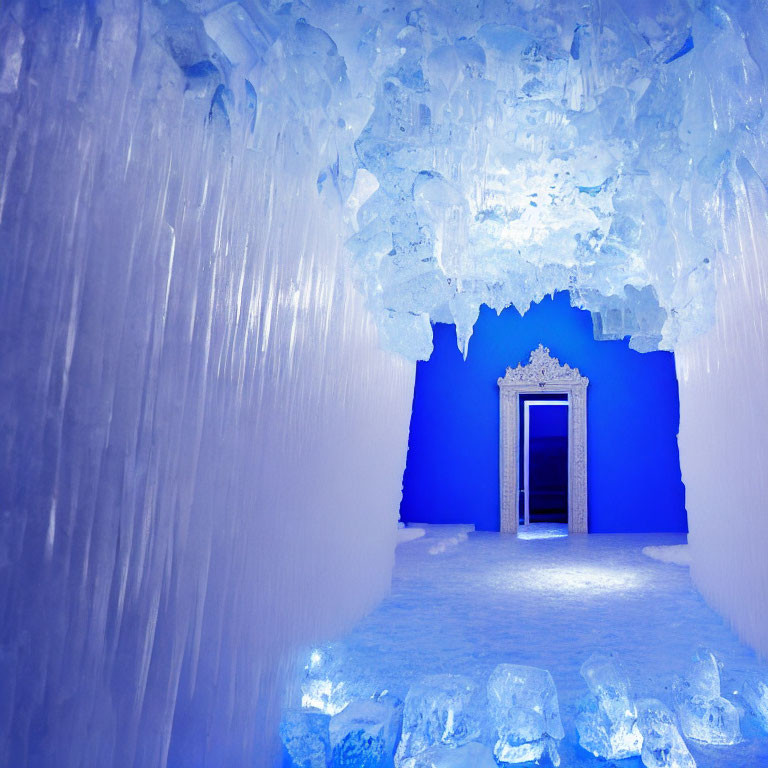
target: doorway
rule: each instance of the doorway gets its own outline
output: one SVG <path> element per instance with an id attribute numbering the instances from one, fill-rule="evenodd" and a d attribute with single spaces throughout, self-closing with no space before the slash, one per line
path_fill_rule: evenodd
<path id="1" fill-rule="evenodd" d="M 519 399 L 521 436 L 520 443 L 523 449 L 519 454 L 519 523 L 523 525 L 542 523 L 568 524 L 568 426 L 569 420 L 567 395 L 555 393 L 521 394 Z"/>
<path id="2" fill-rule="evenodd" d="M 551 356 L 549 349 L 540 344 L 538 348 L 532 351 L 527 365 L 518 364 L 516 368 L 508 367 L 504 376 L 498 379 L 500 402 L 500 444 L 499 459 L 500 481 L 500 531 L 517 534 L 520 523 L 520 494 L 522 476 L 520 456 L 524 456 L 523 409 L 526 399 L 543 401 L 566 400 L 567 428 L 567 489 L 565 495 L 567 510 L 567 529 L 569 533 L 588 533 L 587 482 L 587 389 L 590 379 L 581 375 L 579 371 Z"/>

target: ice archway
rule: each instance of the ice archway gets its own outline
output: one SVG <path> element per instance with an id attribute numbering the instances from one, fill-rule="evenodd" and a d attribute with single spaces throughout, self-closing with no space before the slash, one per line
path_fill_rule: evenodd
<path id="1" fill-rule="evenodd" d="M 760 3 L 504 2 L 404 5 L 381 2 L 11 1 L 0 10 L 0 266 L 2 378 L 1 638 L 0 763 L 161 765 L 193 753 L 211 766 L 269 752 L 282 650 L 353 619 L 386 588 L 415 359 L 430 355 L 432 320 L 454 320 L 464 349 L 480 306 L 525 308 L 547 293 L 567 288 L 574 303 L 593 311 L 597 337 L 632 336 L 634 347 L 675 349 L 681 388 L 681 450 L 697 582 L 752 643 L 768 652 L 768 633 L 757 608 L 768 596 L 763 557 L 767 399 L 741 397 L 745 387 L 768 380 L 766 86 L 768 22 Z M 751 595 L 736 597 L 738 583 L 752 584 Z"/>

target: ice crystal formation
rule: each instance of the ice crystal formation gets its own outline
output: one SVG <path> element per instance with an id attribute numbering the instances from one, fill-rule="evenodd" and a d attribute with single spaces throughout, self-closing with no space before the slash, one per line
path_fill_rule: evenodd
<path id="1" fill-rule="evenodd" d="M 346 205 L 350 230 L 347 244 L 385 344 L 413 359 L 430 356 L 432 321 L 455 321 L 464 353 L 482 302 L 500 311 L 511 304 L 521 311 L 554 290 L 570 290 L 573 303 L 592 311 L 598 338 L 631 337 L 636 349 L 669 348 L 709 325 L 712 311 L 712 265 L 717 256 L 719 232 L 714 193 L 738 163 L 759 165 L 764 126 L 762 77 L 737 16 L 725 6 L 684 2 L 508 2 L 490 0 L 473 4 L 424 3 L 413 8 L 381 2 L 309 2 L 265 7 L 247 3 L 188 3 L 200 12 L 199 51 L 180 44 L 178 19 L 165 10 L 166 45 L 198 89 L 211 96 L 211 110 L 249 123 L 249 142 L 268 152 L 276 125 L 290 133 L 297 157 L 311 144 L 313 151 L 305 161 L 322 195 Z"/>

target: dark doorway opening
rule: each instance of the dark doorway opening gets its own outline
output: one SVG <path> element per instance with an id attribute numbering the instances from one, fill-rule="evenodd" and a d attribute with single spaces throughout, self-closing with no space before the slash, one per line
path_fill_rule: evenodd
<path id="1" fill-rule="evenodd" d="M 568 523 L 568 406 L 567 395 L 553 393 L 520 395 L 520 406 L 521 444 L 519 475 L 520 500 L 519 511 L 521 524 L 540 523 Z"/>

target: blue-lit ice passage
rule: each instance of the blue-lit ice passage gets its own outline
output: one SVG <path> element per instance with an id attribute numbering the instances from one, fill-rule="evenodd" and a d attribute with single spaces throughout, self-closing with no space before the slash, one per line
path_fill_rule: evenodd
<path id="1" fill-rule="evenodd" d="M 572 304 L 592 312 L 598 338 L 629 338 L 633 350 L 674 349 L 680 397 L 680 458 L 690 530 L 691 577 L 704 596 L 753 648 L 767 654 L 768 342 L 768 124 L 765 114 L 768 20 L 762 0 L 477 0 L 472 2 L 348 0 L 4 0 L 0 5 L 0 765 L 15 768 L 212 768 L 273 765 L 278 755 L 283 692 L 298 649 L 339 636 L 375 606 L 389 589 L 416 361 L 432 351 L 432 321 L 455 323 L 459 348 L 466 353 L 479 307 L 526 309 L 547 294 L 567 290 Z M 566 735 L 561 738 L 555 714 L 527 717 L 524 735 L 497 718 L 492 754 L 568 755 L 574 741 L 568 683 L 555 665 L 513 654 L 497 662 L 552 672 Z M 698 692 L 671 697 L 636 680 L 634 653 L 622 647 L 633 683 L 662 705 L 635 700 L 639 725 L 678 753 L 666 708 L 695 731 L 701 711 L 723 719 L 721 740 L 734 736 L 734 719 L 709 675 Z M 383 696 L 338 720 L 329 738 L 345 755 L 354 753 L 361 728 L 386 752 L 399 705 Z M 537 682 L 541 703 L 553 700 L 544 674 L 529 670 L 514 673 Z M 452 680 L 471 704 L 489 681 Z M 461 756 L 477 766 L 489 761 L 470 741 Z M 588 583 L 610 586 L 622 573 L 602 569 Z M 640 617 L 654 610 L 643 591 L 634 589 Z M 497 690 L 519 691 L 502 669 Z M 744 651 L 724 655 L 724 676 Z M 434 673 L 466 677 L 459 663 Z M 305 723 L 322 744 L 322 721 Z M 692 663 L 687 645 L 673 664 Z M 430 545 L 447 553 L 458 541 Z M 645 623 L 627 629 L 643 639 Z"/>
<path id="2" fill-rule="evenodd" d="M 683 560 L 681 534 L 567 536 L 563 525 L 532 524 L 532 535 L 508 536 L 467 531 L 471 526 L 423 526 L 427 534 L 398 546 L 391 595 L 350 633 L 331 643 L 305 650 L 288 691 L 283 731 L 285 766 L 347 766 L 414 768 L 495 768 L 538 764 L 580 768 L 734 768 L 756 768 L 768 763 L 768 665 L 742 644 L 717 614 L 706 605 L 690 581 L 688 567 L 657 559 Z M 386 701 L 379 711 L 367 710 L 366 735 L 377 733 L 397 719 L 400 738 L 360 740 L 355 762 L 343 762 L 337 727 L 366 702 Z M 301 738 L 300 712 L 315 725 L 314 739 Z"/>

